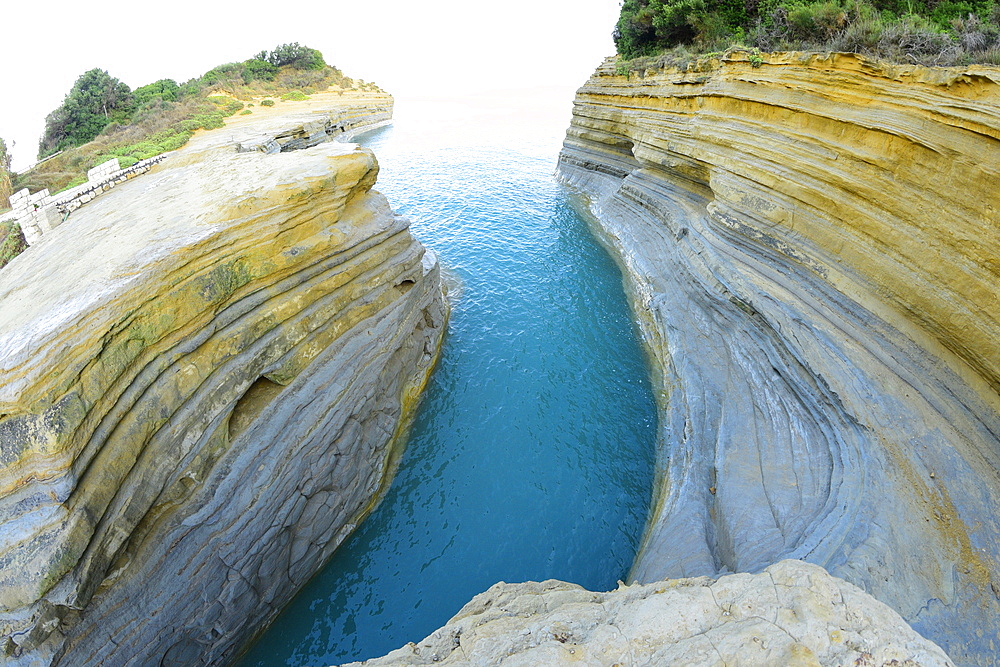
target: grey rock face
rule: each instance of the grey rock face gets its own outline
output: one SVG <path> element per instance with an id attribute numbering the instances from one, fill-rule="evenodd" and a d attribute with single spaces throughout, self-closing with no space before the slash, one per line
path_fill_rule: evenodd
<path id="1" fill-rule="evenodd" d="M 587 194 L 600 232 L 624 268 L 636 312 L 655 363 L 660 391 L 660 480 L 651 520 L 631 577 L 638 582 L 730 572 L 755 572 L 785 557 L 817 563 L 888 604 L 959 663 L 990 664 L 1000 648 L 1000 410 L 986 346 L 972 342 L 993 324 L 980 295 L 992 279 L 980 245 L 966 242 L 962 226 L 988 217 L 994 196 L 965 191 L 963 210 L 948 218 L 957 183 L 928 175 L 931 166 L 944 171 L 968 167 L 967 185 L 990 174 L 969 155 L 995 149 L 996 116 L 982 100 L 997 98 L 998 86 L 984 75 L 976 92 L 951 85 L 969 73 L 921 71 L 898 77 L 849 55 L 811 58 L 779 53 L 761 68 L 733 59 L 701 72 L 649 72 L 646 76 L 618 77 L 609 62 L 578 92 L 573 119 L 560 159 L 559 174 Z M 950 271 L 963 267 L 978 278 L 952 278 Z M 983 232 L 982 245 L 996 242 L 991 232 Z M 970 312 L 980 325 L 961 324 Z"/>

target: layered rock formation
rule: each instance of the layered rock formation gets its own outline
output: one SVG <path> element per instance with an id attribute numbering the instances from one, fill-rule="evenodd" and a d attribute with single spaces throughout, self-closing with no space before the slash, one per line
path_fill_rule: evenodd
<path id="1" fill-rule="evenodd" d="M 876 64 L 853 55 L 770 54 L 759 63 L 740 53 L 681 71 L 659 69 L 619 76 L 611 59 L 579 91 L 560 163 L 561 176 L 587 193 L 606 240 L 622 260 L 647 344 L 656 362 L 661 397 L 661 473 L 655 505 L 632 577 L 636 581 L 759 570 L 785 557 L 817 563 L 888 604 L 959 663 L 990 664 L 1000 650 L 1000 395 L 1000 188 L 1000 70 L 983 68 L 941 70 Z"/>
<path id="2" fill-rule="evenodd" d="M 397 446 L 438 351 L 446 314 L 437 264 L 373 188 L 378 170 L 374 155 L 353 145 L 330 143 L 286 154 L 236 153 L 235 142 L 268 131 L 302 129 L 302 119 L 265 122 L 249 119 L 196 139 L 149 172 L 84 207 L 5 268 L 0 277 L 0 642 L 4 664 L 134 664 L 191 665 L 223 662 L 311 576 L 372 506 L 392 469 Z"/>
<path id="3" fill-rule="evenodd" d="M 418 644 L 410 644 L 381 658 L 350 666 L 429 665 L 514 666 L 563 665 L 788 665 L 953 665 L 941 649 L 912 630 L 897 613 L 854 586 L 829 575 L 820 567 L 796 561 L 782 561 L 757 574 L 732 574 L 714 581 L 706 577 L 674 580 L 653 584 L 624 586 L 607 593 L 590 592 L 578 586 L 558 581 L 517 584 L 498 583 L 469 602 L 450 622 Z"/>

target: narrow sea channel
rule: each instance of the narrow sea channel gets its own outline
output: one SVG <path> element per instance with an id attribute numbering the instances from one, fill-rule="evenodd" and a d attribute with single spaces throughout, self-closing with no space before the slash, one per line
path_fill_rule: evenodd
<path id="1" fill-rule="evenodd" d="M 646 364 L 623 290 L 619 270 L 571 206 L 570 193 L 553 179 L 560 142 L 569 120 L 571 96 L 554 99 L 548 90 L 468 100 L 444 108 L 440 102 L 397 103 L 394 125 L 355 139 L 375 151 L 381 166 L 378 185 L 397 211 L 411 219 L 413 232 L 461 281 L 442 355 L 420 407 L 398 474 L 382 503 L 242 659 L 242 666 L 324 666 L 378 656 L 433 632 L 474 596 L 495 583 L 557 578 L 605 591 L 626 577 L 637 548 L 651 497 L 656 415 Z"/>

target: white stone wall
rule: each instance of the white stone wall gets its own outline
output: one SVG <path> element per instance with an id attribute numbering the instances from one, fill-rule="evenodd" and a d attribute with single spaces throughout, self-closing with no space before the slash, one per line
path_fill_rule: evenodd
<path id="1" fill-rule="evenodd" d="M 117 158 L 114 158 L 104 163 L 93 168 L 87 172 L 88 178 L 88 182 L 97 182 L 109 177 L 116 172 L 121 171 L 121 167 Z"/>
<path id="2" fill-rule="evenodd" d="M 118 159 L 114 158 L 88 171 L 88 182 L 51 197 L 47 189 L 31 194 L 25 189 L 19 191 L 10 196 L 11 213 L 4 219 L 15 219 L 19 225 L 29 246 L 35 244 L 43 234 L 48 232 L 68 218 L 70 213 L 113 187 L 146 171 L 166 157 L 164 154 L 138 162 L 130 167 L 121 170 Z"/>
<path id="3" fill-rule="evenodd" d="M 50 216 L 47 211 L 51 198 L 47 189 L 32 194 L 25 188 L 11 195 L 10 200 L 12 212 L 24 235 L 26 242 L 30 245 L 37 241 L 43 233 L 51 230 L 52 226 Z"/>

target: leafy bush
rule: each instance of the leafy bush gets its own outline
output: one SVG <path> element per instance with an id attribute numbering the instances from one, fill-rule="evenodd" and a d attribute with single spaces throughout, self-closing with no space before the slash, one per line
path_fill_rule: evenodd
<path id="1" fill-rule="evenodd" d="M 214 84 L 242 80 L 243 63 L 229 63 L 215 67 L 201 76 L 200 81 L 203 86 L 210 86 Z"/>
<path id="2" fill-rule="evenodd" d="M 271 99 L 265 99 L 260 102 L 261 106 L 267 106 L 269 107 L 274 106 L 275 102 Z"/>
<path id="3" fill-rule="evenodd" d="M 0 268 L 2 268 L 15 257 L 26 249 L 27 245 L 20 227 L 15 222 L 5 222 L 0 224 Z"/>
<path id="4" fill-rule="evenodd" d="M 247 60 L 243 64 L 242 77 L 244 82 L 248 84 L 255 80 L 266 81 L 272 81 L 275 77 L 278 71 L 278 67 L 272 64 L 265 59 L 257 58 Z"/>
<path id="5" fill-rule="evenodd" d="M 9 208 L 9 196 L 13 193 L 10 169 L 11 158 L 4 140 L 0 137 L 0 210 Z"/>
<path id="6" fill-rule="evenodd" d="M 256 56 L 257 59 L 265 60 L 275 67 L 289 66 L 303 70 L 317 70 L 327 67 L 322 54 L 317 50 L 302 46 L 296 43 L 280 45 L 270 52 L 262 52 Z"/>
<path id="7" fill-rule="evenodd" d="M 173 79 L 162 79 L 153 83 L 138 88 L 132 92 L 134 101 L 137 108 L 147 107 L 157 101 L 176 102 L 180 94 L 180 90 L 178 85 Z"/>
<path id="8" fill-rule="evenodd" d="M 995 0 L 624 0 L 614 35 L 619 54 L 625 59 L 633 59 L 692 45 L 703 51 L 723 51 L 732 47 L 755 47 L 766 51 L 783 50 L 848 50 L 890 60 L 931 64 L 962 64 L 977 61 L 992 61 L 1000 49 L 1000 4 Z"/>
<path id="9" fill-rule="evenodd" d="M 309 97 L 300 91 L 295 90 L 285 93 L 281 98 L 282 100 L 291 101 L 303 101 L 309 99 Z"/>
<path id="10" fill-rule="evenodd" d="M 845 10 L 838 3 L 831 1 L 824 1 L 818 3 L 791 8 L 788 12 L 787 19 L 792 35 L 797 38 L 805 40 L 829 40 L 846 27 L 848 18 Z"/>

